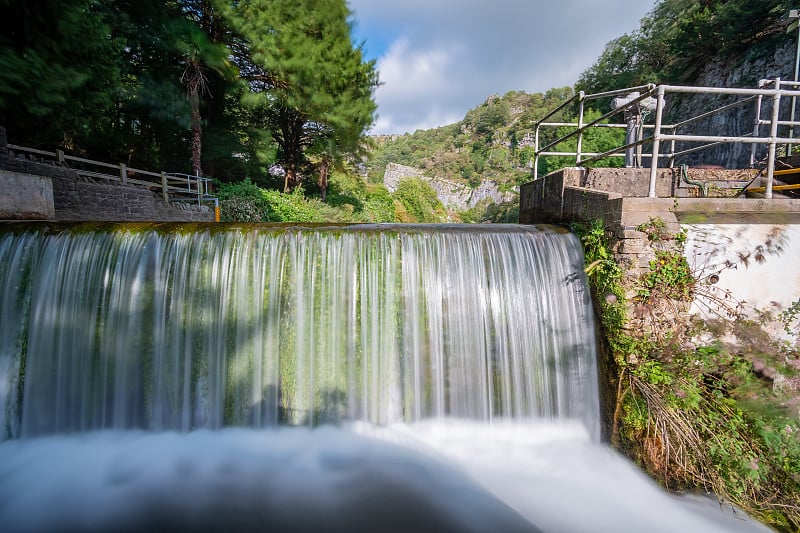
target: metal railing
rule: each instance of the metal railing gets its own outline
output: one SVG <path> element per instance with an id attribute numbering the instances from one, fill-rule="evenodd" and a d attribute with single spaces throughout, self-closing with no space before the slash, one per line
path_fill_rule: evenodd
<path id="1" fill-rule="evenodd" d="M 648 85 L 589 95 L 580 92 L 543 117 L 535 126 L 533 179 L 538 179 L 540 157 L 555 156 L 574 156 L 577 167 L 608 157 L 624 157 L 627 150 L 637 150 L 637 166 L 641 166 L 642 158 L 649 158 L 649 197 L 656 197 L 656 176 L 660 161 L 666 160 L 666 167 L 674 167 L 676 158 L 723 144 L 746 143 L 751 145 L 750 168 L 756 167 L 756 150 L 758 146 L 767 146 L 764 195 L 772 199 L 777 147 L 785 144 L 790 155 L 792 145 L 800 144 L 800 138 L 794 137 L 793 130 L 800 122 L 793 120 L 780 120 L 781 99 L 787 97 L 794 99 L 800 95 L 800 82 L 776 80 L 762 80 L 757 88 L 721 88 L 663 85 Z M 602 153 L 582 152 L 584 133 L 591 128 L 600 127 L 628 129 L 628 125 L 607 123 L 610 118 L 636 110 L 646 99 L 655 97 L 655 116 L 653 124 L 641 124 L 634 140 L 629 137 L 619 146 Z M 736 98 L 733 102 L 672 124 L 663 124 L 666 98 L 668 94 L 728 95 Z M 735 108 L 755 103 L 755 117 L 752 131 L 742 135 L 722 135 L 711 133 L 679 133 L 691 125 L 698 127 L 702 121 Z M 585 103 L 589 101 L 617 96 L 629 95 L 636 91 L 639 95 L 593 121 L 584 124 Z M 546 122 L 555 114 L 578 103 L 578 123 Z M 569 132 L 540 147 L 541 128 L 558 128 L 571 127 Z M 556 148 L 563 142 L 577 137 L 576 151 L 561 151 Z M 764 98 L 770 99 L 769 119 L 761 118 Z M 695 144 L 689 148 L 678 150 L 678 143 Z M 769 126 L 768 136 L 762 136 L 761 126 Z M 789 132 L 788 136 L 779 136 L 780 127 Z M 642 149 L 650 145 L 649 154 Z"/>
<path id="2" fill-rule="evenodd" d="M 217 206 L 218 202 L 216 197 L 210 193 L 210 178 L 182 173 L 160 171 L 156 172 L 129 167 L 123 163 L 114 164 L 92 160 L 66 154 L 61 150 L 52 152 L 11 144 L 7 144 L 8 149 L 14 152 L 14 156 L 25 155 L 33 161 L 53 164 L 60 167 L 64 167 L 75 172 L 78 176 L 94 180 L 101 180 L 129 185 L 143 186 L 151 190 L 160 192 L 165 202 L 175 202 L 208 203 Z"/>

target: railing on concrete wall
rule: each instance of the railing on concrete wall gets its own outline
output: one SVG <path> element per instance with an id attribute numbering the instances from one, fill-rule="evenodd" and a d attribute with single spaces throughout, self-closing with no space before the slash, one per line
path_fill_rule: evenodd
<path id="1" fill-rule="evenodd" d="M 11 144 L 7 144 L 8 149 L 12 150 L 17 156 L 24 155 L 34 160 L 69 168 L 80 176 L 95 180 L 103 180 L 109 182 L 117 182 L 123 185 L 136 185 L 146 187 L 154 191 L 160 192 L 165 202 L 192 202 L 218 205 L 217 198 L 210 193 L 209 178 L 182 173 L 168 172 L 155 172 L 129 167 L 123 163 L 112 164 L 65 154 L 62 150 L 52 152 Z"/>
<path id="2" fill-rule="evenodd" d="M 800 95 L 800 82 L 787 82 L 777 78 L 773 80 L 762 80 L 757 88 L 722 88 L 661 85 L 648 85 L 589 95 L 580 92 L 546 115 L 535 127 L 534 179 L 538 179 L 540 157 L 555 156 L 575 156 L 576 166 L 582 166 L 603 158 L 630 156 L 631 151 L 636 151 L 635 164 L 628 166 L 642 166 L 642 159 L 648 159 L 650 170 L 649 197 L 656 197 L 656 175 L 660 162 L 665 161 L 667 167 L 674 167 L 677 158 L 722 144 L 735 143 L 747 143 L 751 145 L 750 167 L 756 167 L 756 150 L 758 146 L 766 147 L 767 154 L 763 180 L 765 196 L 772 199 L 777 146 L 786 145 L 790 155 L 794 144 L 800 144 L 800 138 L 794 137 L 794 129 L 800 122 L 780 120 L 781 99 L 788 97 L 795 99 Z M 668 94 L 728 95 L 735 98 L 733 102 L 671 124 L 663 123 L 666 98 Z M 741 135 L 723 135 L 686 130 L 690 126 L 697 127 L 711 117 L 748 104 L 756 106 L 752 132 Z M 586 131 L 595 127 L 621 128 L 629 131 L 622 145 L 602 153 L 582 152 L 583 138 Z M 645 103 L 654 103 L 654 124 L 639 123 L 632 136 L 630 124 L 610 124 L 608 120 L 618 115 L 636 115 Z M 626 96 L 616 108 L 594 120 L 584 124 L 585 104 L 593 100 L 616 97 Z M 578 123 L 547 122 L 553 115 L 577 103 Z M 542 128 L 570 128 L 567 133 L 540 147 Z M 558 145 L 572 138 L 577 138 L 576 151 L 558 151 Z M 762 118 L 762 108 L 765 98 L 769 99 L 769 119 Z M 692 143 L 692 147 L 678 150 L 678 143 Z M 769 126 L 767 136 L 762 135 L 762 126 Z M 789 135 L 779 136 L 782 127 Z M 651 147 L 648 154 L 644 149 L 645 145 Z"/>

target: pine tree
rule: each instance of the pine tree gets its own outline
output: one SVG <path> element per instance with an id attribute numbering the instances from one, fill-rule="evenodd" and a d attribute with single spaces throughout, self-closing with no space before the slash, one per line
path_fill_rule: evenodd
<path id="1" fill-rule="evenodd" d="M 317 155 L 323 165 L 357 151 L 364 132 L 372 124 L 376 107 L 371 95 L 378 82 L 374 62 L 364 60 L 361 46 L 353 46 L 348 19 L 351 15 L 344 0 L 249 0 L 237 4 L 231 14 L 234 25 L 247 44 L 249 66 L 240 66 L 244 76 L 251 72 L 253 93 L 245 101 L 263 109 L 264 128 L 269 130 L 278 147 L 278 157 L 285 169 L 284 191 L 299 185 L 311 155 Z"/>

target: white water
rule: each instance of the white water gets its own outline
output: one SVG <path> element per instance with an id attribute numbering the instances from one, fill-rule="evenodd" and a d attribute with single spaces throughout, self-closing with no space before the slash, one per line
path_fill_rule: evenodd
<path id="1" fill-rule="evenodd" d="M 142 531 L 149 530 L 254 531 L 437 531 L 514 532 L 518 531 L 573 532 L 704 532 L 770 531 L 765 527 L 712 502 L 689 501 L 666 494 L 628 462 L 590 438 L 582 424 L 531 424 L 520 422 L 491 428 L 473 421 L 448 420 L 379 427 L 358 423 L 343 427 L 201 430 L 189 433 L 107 432 L 0 442 L 0 518 L 4 531 Z"/>
<path id="2" fill-rule="evenodd" d="M 715 509 L 706 519 L 668 495 L 600 443 L 594 326 L 576 238 L 548 228 L 496 226 L 302 228 L 230 227 L 217 231 L 179 227 L 123 229 L 112 225 L 96 229 L 83 226 L 0 233 L 0 424 L 0 508 L 0 524 L 9 530 L 80 531 L 175 529 L 381 531 L 729 531 L 745 523 Z"/>

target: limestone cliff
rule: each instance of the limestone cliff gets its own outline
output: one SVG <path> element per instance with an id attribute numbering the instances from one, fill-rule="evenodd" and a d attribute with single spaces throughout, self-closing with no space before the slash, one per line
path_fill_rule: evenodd
<path id="1" fill-rule="evenodd" d="M 461 211 L 469 209 L 487 200 L 492 203 L 500 203 L 512 201 L 514 197 L 513 193 L 501 192 L 495 183 L 484 179 L 476 188 L 471 188 L 459 183 L 444 179 L 425 176 L 421 170 L 411 167 L 394 163 L 388 163 L 384 175 L 383 183 L 390 192 L 394 192 L 402 179 L 415 178 L 426 182 L 433 188 L 441 202 L 448 208 Z"/>

